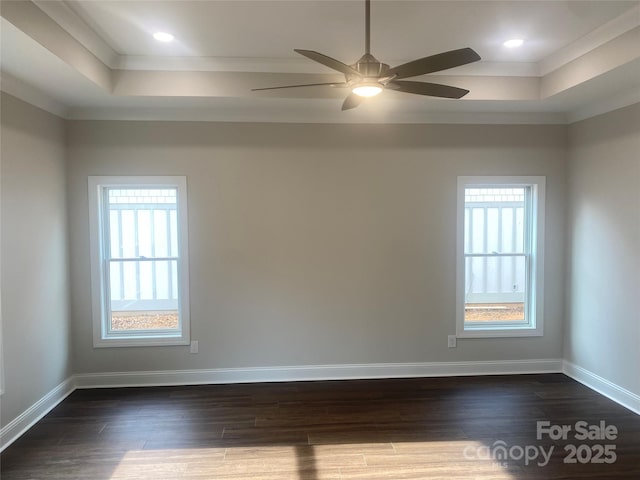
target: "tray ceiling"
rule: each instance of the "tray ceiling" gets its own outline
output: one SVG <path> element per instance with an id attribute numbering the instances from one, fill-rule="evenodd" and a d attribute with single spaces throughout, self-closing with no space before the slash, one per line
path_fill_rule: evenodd
<path id="1" fill-rule="evenodd" d="M 318 51 L 354 63 L 364 52 L 364 1 L 2 1 L 2 54 L 0 58 L 3 90 L 68 118 L 194 119 L 226 121 L 361 122 L 517 122 L 567 123 L 640 100 L 640 1 L 372 1 L 371 48 L 377 58 L 392 65 L 435 53 L 470 46 L 482 56 L 481 62 L 419 78 L 471 89 L 469 96 L 456 101 L 409 96 L 387 91 L 354 111 L 340 112 L 344 91 L 330 88 L 304 88 L 293 91 L 251 92 L 251 88 L 285 84 L 341 81 L 344 77 L 293 52 L 293 47 Z M 151 37 L 157 31 L 171 32 L 176 40 L 166 45 Z M 524 45 L 516 50 L 504 47 L 504 40 L 523 37 Z"/>

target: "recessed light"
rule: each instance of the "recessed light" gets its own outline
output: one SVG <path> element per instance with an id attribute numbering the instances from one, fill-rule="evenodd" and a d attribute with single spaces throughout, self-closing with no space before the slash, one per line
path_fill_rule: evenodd
<path id="1" fill-rule="evenodd" d="M 168 43 L 169 42 L 173 41 L 174 37 L 172 34 L 165 32 L 157 32 L 153 34 L 154 39 L 160 42 Z"/>
<path id="2" fill-rule="evenodd" d="M 504 42 L 503 45 L 508 48 L 515 48 L 519 47 L 523 45 L 524 41 L 525 40 L 517 38 L 515 39 L 511 39 Z"/>

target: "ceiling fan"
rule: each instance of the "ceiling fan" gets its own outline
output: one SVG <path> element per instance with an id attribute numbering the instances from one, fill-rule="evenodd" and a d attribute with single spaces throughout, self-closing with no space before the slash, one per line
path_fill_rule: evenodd
<path id="1" fill-rule="evenodd" d="M 386 89 L 402 92 L 427 96 L 458 99 L 469 93 L 469 90 L 440 84 L 401 80 L 403 79 L 444 70 L 478 61 L 482 58 L 471 48 L 463 48 L 425 57 L 394 67 L 379 61 L 370 53 L 370 0 L 365 0 L 365 53 L 354 65 L 348 65 L 318 52 L 309 50 L 294 49 L 294 51 L 310 59 L 344 74 L 346 81 L 335 83 L 321 83 L 281 86 L 251 89 L 258 91 L 293 88 L 323 86 L 351 88 L 351 93 L 347 96 L 342 105 L 342 111 L 357 107 L 365 98 L 374 96 Z"/>

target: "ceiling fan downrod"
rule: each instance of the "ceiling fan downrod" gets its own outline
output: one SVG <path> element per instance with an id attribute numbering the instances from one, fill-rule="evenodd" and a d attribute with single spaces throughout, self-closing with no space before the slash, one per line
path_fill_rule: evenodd
<path id="1" fill-rule="evenodd" d="M 368 84 L 375 85 L 380 84 L 376 93 L 381 93 L 383 84 L 381 81 L 385 71 L 389 69 L 389 65 L 382 63 L 370 53 L 370 0 L 365 0 L 365 53 L 352 67 L 364 78 L 348 78 L 351 82 L 359 84 Z M 372 92 L 375 90 L 368 90 Z"/>
<path id="2" fill-rule="evenodd" d="M 365 54 L 370 54 L 370 0 L 365 0 Z"/>

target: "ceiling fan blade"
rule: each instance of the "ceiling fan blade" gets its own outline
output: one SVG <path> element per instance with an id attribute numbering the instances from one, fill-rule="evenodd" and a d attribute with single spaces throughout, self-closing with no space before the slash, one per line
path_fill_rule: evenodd
<path id="1" fill-rule="evenodd" d="M 294 49 L 294 51 L 310 59 L 329 67 L 346 75 L 353 75 L 359 77 L 361 77 L 360 73 L 353 68 L 337 60 L 317 52 L 309 50 Z"/>
<path id="2" fill-rule="evenodd" d="M 481 58 L 472 48 L 463 48 L 442 53 L 426 57 L 409 62 L 392 68 L 385 73 L 388 75 L 394 75 L 399 79 L 417 76 L 440 71 L 467 64 L 480 60 Z"/>
<path id="3" fill-rule="evenodd" d="M 343 111 L 355 108 L 360 105 L 363 101 L 364 97 L 358 95 L 353 93 L 350 93 L 345 99 L 342 105 L 342 111 Z"/>
<path id="4" fill-rule="evenodd" d="M 400 81 L 392 80 L 387 86 L 387 88 L 402 92 L 429 96 L 458 99 L 469 93 L 469 90 L 459 88 L 451 86 L 424 82 L 408 81 Z"/>
<path id="5" fill-rule="evenodd" d="M 293 85 L 281 86 L 261 88 L 255 88 L 250 91 L 258 91 L 271 90 L 291 88 L 307 87 L 320 86 L 326 86 L 343 87 L 347 85 L 347 82 L 337 83 L 333 82 L 331 83 L 323 83 L 303 84 Z"/>

